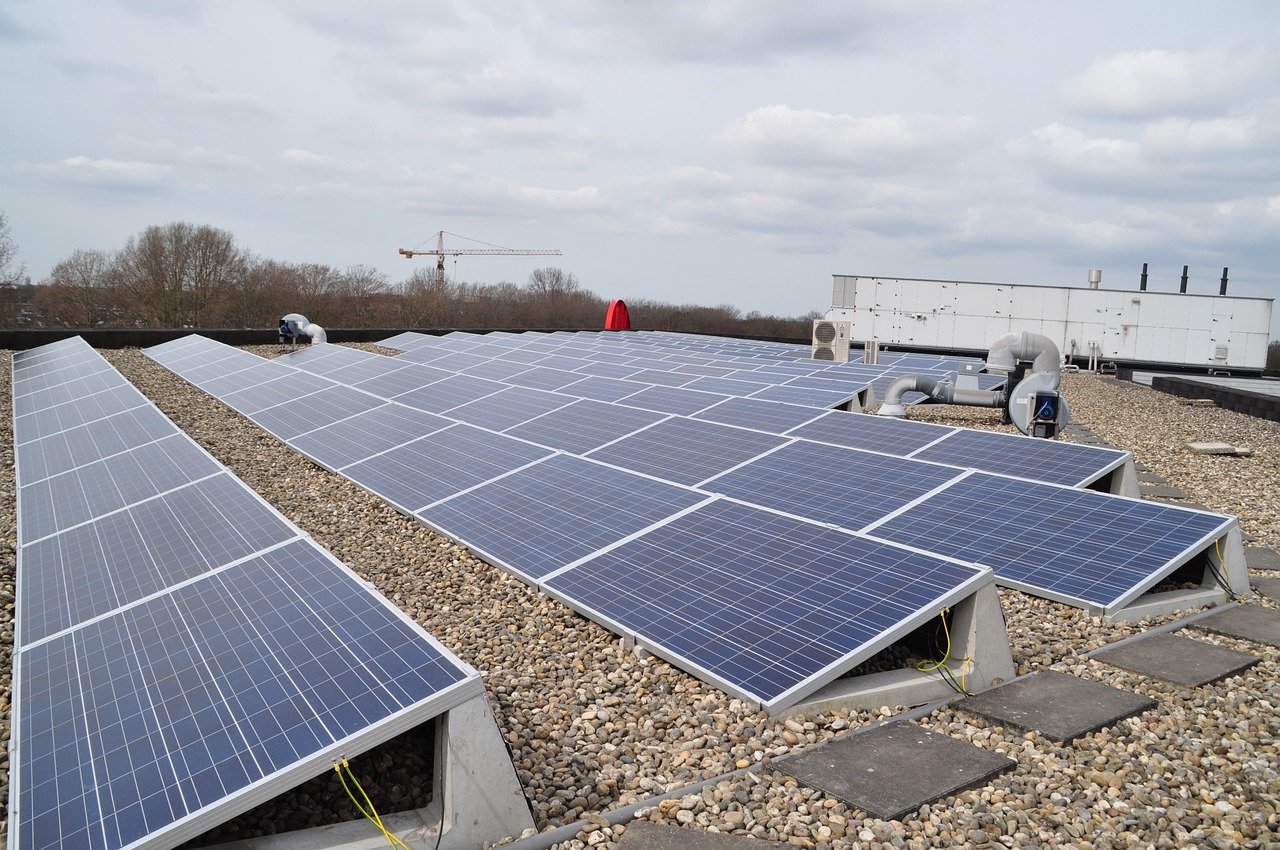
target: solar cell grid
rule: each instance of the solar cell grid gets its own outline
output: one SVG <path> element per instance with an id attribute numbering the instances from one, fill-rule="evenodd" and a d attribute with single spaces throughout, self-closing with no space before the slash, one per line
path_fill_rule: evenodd
<path id="1" fill-rule="evenodd" d="M 441 413 L 450 409 L 487 396 L 506 388 L 505 384 L 465 375 L 453 375 L 446 378 L 395 396 L 395 400 L 399 403 L 432 413 Z"/>
<path id="2" fill-rule="evenodd" d="M 225 564 L 298 536 L 272 509 L 224 472 L 38 541 L 23 549 L 24 579 L 20 587 L 20 606 L 24 612 L 19 631 L 19 645 L 37 641 Z"/>
<path id="3" fill-rule="evenodd" d="M 485 378 L 491 380 L 501 381 L 529 370 L 532 367 L 528 364 L 511 362 L 499 358 L 490 360 L 476 366 L 463 370 L 463 374 Z"/>
<path id="4" fill-rule="evenodd" d="M 1092 446 L 1072 444 L 1016 435 L 967 429 L 961 429 L 913 453 L 914 458 L 1014 476 L 1029 477 L 1045 482 L 1077 486 L 1086 484 L 1125 462 L 1127 453 Z"/>
<path id="5" fill-rule="evenodd" d="M 726 396 L 718 394 L 702 392 L 678 387 L 650 386 L 618 400 L 620 404 L 674 414 L 691 415 L 724 400 Z M 628 380 L 618 383 L 634 383 Z"/>
<path id="6" fill-rule="evenodd" d="M 765 400 L 818 407 L 831 408 L 845 404 L 857 396 L 857 392 L 846 390 L 831 390 L 815 389 L 782 385 L 777 385 L 756 390 L 750 397 Z"/>
<path id="7" fill-rule="evenodd" d="M 636 638 L 659 654 L 720 684 L 725 690 L 771 708 L 795 702 L 887 642 L 911 615 L 931 615 L 982 574 L 972 567 L 881 544 L 844 532 L 784 517 L 753 507 L 720 500 L 705 505 L 546 579 L 545 587 L 574 606 Z"/>
<path id="8" fill-rule="evenodd" d="M 428 366 L 413 364 L 401 364 L 402 368 L 354 383 L 353 387 L 386 399 L 390 399 L 409 391 L 420 389 L 450 376 L 450 373 Z"/>
<path id="9" fill-rule="evenodd" d="M 849 529 L 858 529 L 887 515 L 962 474 L 959 469 L 797 440 L 701 484 L 701 488 L 765 507 Z"/>
<path id="10" fill-rule="evenodd" d="M 553 571 L 706 499 L 706 495 L 674 485 L 659 482 L 561 453 L 418 512 L 420 518 L 532 583 Z"/>
<path id="11" fill-rule="evenodd" d="M 14 422 L 15 443 L 19 444 L 63 431 L 147 404 L 145 398 L 132 387 L 127 385 L 118 387 L 80 399 L 73 403 L 63 404 L 24 416 L 16 416 Z"/>
<path id="12" fill-rule="evenodd" d="M 336 470 L 392 448 L 409 442 L 454 424 L 452 420 L 393 403 L 388 403 L 331 425 L 313 433 L 300 435 L 290 440 L 291 446 L 326 467 Z"/>
<path id="13" fill-rule="evenodd" d="M 379 355 L 343 346 L 325 343 L 314 343 L 308 348 L 289 353 L 277 358 L 277 362 L 320 375 L 328 375 L 335 370 L 365 362 L 370 358 L 377 358 Z"/>
<path id="14" fill-rule="evenodd" d="M 554 411 L 507 429 L 509 435 L 573 454 L 584 454 L 607 443 L 632 433 L 665 418 L 666 414 L 634 408 L 618 406 L 583 398 Z"/>
<path id="15" fill-rule="evenodd" d="M 376 355 L 372 355 L 358 362 L 345 364 L 325 372 L 325 377 L 342 384 L 353 385 L 372 378 L 379 377 L 404 369 L 409 364 L 404 364 L 393 358 Z"/>
<path id="16" fill-rule="evenodd" d="M 29 484 L 166 436 L 177 434 L 178 428 L 150 403 L 138 407 L 64 431 L 18 445 L 16 449 L 20 485 Z"/>
<path id="17" fill-rule="evenodd" d="M 334 382 L 322 377 L 293 370 L 277 364 L 270 364 L 282 372 L 281 376 L 243 389 L 227 392 L 219 396 L 227 405 L 247 416 L 285 402 L 296 402 L 303 397 L 327 388 L 337 386 Z"/>
<path id="18" fill-rule="evenodd" d="M 560 369 L 538 366 L 533 367 L 505 378 L 505 382 L 512 385 L 550 391 L 554 391 L 574 383 L 582 379 L 583 373 L 572 372 Z"/>
<path id="19" fill-rule="evenodd" d="M 70 378 L 65 382 L 14 397 L 13 404 L 14 416 L 21 416 L 50 407 L 70 403 L 77 403 L 85 397 L 127 384 L 119 374 L 113 371 L 96 373 L 82 377 Z"/>
<path id="20" fill-rule="evenodd" d="M 570 404 L 572 400 L 564 395 L 524 387 L 514 386 L 503 389 L 484 398 L 449 410 L 446 414 L 451 418 L 498 431 L 504 430 Z"/>
<path id="21" fill-rule="evenodd" d="M 991 567 L 1000 582 L 1073 604 L 1099 608 L 1109 613 L 1123 606 L 1179 565 L 1199 544 L 1225 532 L 1232 522 L 1230 518 L 1156 503 L 974 472 L 867 531 L 874 536 Z"/>
<path id="22" fill-rule="evenodd" d="M 464 424 L 459 424 L 352 465 L 343 470 L 343 474 L 408 513 L 412 514 L 433 503 L 549 455 L 549 450 Z"/>
<path id="23" fill-rule="evenodd" d="M 590 376 L 565 385 L 555 390 L 562 394 L 605 402 L 615 402 L 646 389 L 647 385 L 627 381 L 595 376 Z"/>
<path id="24" fill-rule="evenodd" d="M 630 470 L 639 472 L 672 482 L 691 486 L 749 460 L 786 442 L 785 438 L 708 422 L 676 417 L 664 420 L 595 451 L 587 456 Z"/>
<path id="25" fill-rule="evenodd" d="M 854 413 L 829 413 L 789 432 L 789 436 L 849 447 L 903 456 L 909 455 L 923 447 L 954 432 L 954 428 L 926 423 Z"/>
<path id="26" fill-rule="evenodd" d="M 286 442 L 299 435 L 331 424 L 382 405 L 384 401 L 374 396 L 346 386 L 336 385 L 305 396 L 304 403 L 290 402 L 265 409 L 252 414 L 253 421 L 261 427 Z"/>
<path id="27" fill-rule="evenodd" d="M 822 411 L 808 407 L 748 398 L 731 397 L 696 414 L 692 418 L 701 419 L 777 434 L 781 434 L 826 414 Z"/>

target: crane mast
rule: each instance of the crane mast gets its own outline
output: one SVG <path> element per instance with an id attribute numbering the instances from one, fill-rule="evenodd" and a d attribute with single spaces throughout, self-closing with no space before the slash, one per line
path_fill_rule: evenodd
<path id="1" fill-rule="evenodd" d="M 445 281 L 445 256 L 492 256 L 496 255 L 561 256 L 562 252 L 558 249 L 514 249 L 495 246 L 484 248 L 446 248 L 444 244 L 445 231 L 438 231 L 437 236 L 437 246 L 435 250 L 425 250 L 400 248 L 399 253 L 407 258 L 418 256 L 436 256 L 436 285 L 441 287 Z"/>

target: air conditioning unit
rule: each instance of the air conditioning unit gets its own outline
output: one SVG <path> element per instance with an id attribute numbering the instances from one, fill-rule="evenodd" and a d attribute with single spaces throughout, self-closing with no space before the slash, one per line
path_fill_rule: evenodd
<path id="1" fill-rule="evenodd" d="M 851 322 L 822 319 L 814 320 L 813 329 L 811 359 L 847 363 L 849 357 Z"/>

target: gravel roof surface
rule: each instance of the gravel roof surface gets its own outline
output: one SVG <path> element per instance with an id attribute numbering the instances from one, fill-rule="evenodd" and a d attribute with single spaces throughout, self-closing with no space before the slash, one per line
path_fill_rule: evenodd
<path id="1" fill-rule="evenodd" d="M 648 820 L 817 848 L 1006 846 L 1013 847 L 1280 847 L 1280 652 L 1192 629 L 1181 634 L 1264 657 L 1254 668 L 1209 686 L 1182 689 L 1084 658 L 1085 653 L 1176 617 L 1127 624 L 1104 622 L 1077 609 L 1010 590 L 999 591 L 1018 673 L 1051 668 L 1142 693 L 1156 700 L 1157 708 L 1065 746 L 1000 727 L 981 725 L 947 707 L 918 720 L 922 726 L 1013 757 L 1018 767 L 988 785 L 924 807 L 903 822 L 878 820 L 797 783 L 769 762 L 904 710 L 900 708 L 773 719 L 656 658 L 638 659 L 623 651 L 617 637 L 476 558 L 342 478 L 316 467 L 244 419 L 140 354 L 129 349 L 102 353 L 203 447 L 480 672 L 540 829 L 587 821 L 562 848 L 614 847 L 626 828 L 600 818 L 602 813 L 739 769 L 753 767 L 702 790 L 640 811 Z M 1242 528 L 1260 544 L 1280 548 L 1280 425 L 1215 408 L 1192 407 L 1148 388 L 1090 375 L 1066 375 L 1062 385 L 1074 418 L 1211 509 L 1241 516 Z M 0 450 L 6 455 L 0 477 L 0 737 L 9 738 L 16 535 L 9 357 L 0 358 Z M 341 812 L 332 783 L 319 781 L 304 798 L 258 810 L 226 837 L 297 828 Z M 968 408 L 911 409 L 911 418 L 1001 430 L 994 411 Z M 396 786 L 399 799 L 413 800 L 409 787 L 422 784 L 419 771 L 382 754 L 368 781 Z M 1251 457 L 1194 455 L 1184 447 L 1192 441 L 1223 441 L 1255 450 Z M 7 804 L 8 753 L 0 748 L 0 800 Z M 1276 607 L 1276 602 L 1255 597 L 1245 603 Z M 250 349 L 270 357 L 272 346 Z"/>

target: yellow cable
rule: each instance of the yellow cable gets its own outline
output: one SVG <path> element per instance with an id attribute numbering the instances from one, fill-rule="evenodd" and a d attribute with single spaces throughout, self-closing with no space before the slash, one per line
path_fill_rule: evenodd
<path id="1" fill-rule="evenodd" d="M 367 794 L 352 771 L 347 760 L 345 758 L 334 762 L 334 768 L 346 793 L 358 811 L 381 831 L 393 848 L 397 847 L 401 850 L 411 850 L 401 840 L 386 828 Z M 347 778 L 343 773 L 343 768 L 364 799 L 367 809 L 358 801 L 348 785 Z"/>
<path id="2" fill-rule="evenodd" d="M 943 658 L 934 662 L 925 661 L 917 665 L 917 669 L 923 672 L 931 672 L 942 668 L 952 672 L 947 663 L 951 658 L 951 639 L 946 619 L 946 615 L 950 609 L 945 607 L 940 613 L 946 639 L 946 646 Z M 957 659 L 962 663 L 959 683 L 961 691 L 965 691 L 965 679 L 967 675 L 967 669 L 972 660 L 972 655 L 962 659 Z"/>

